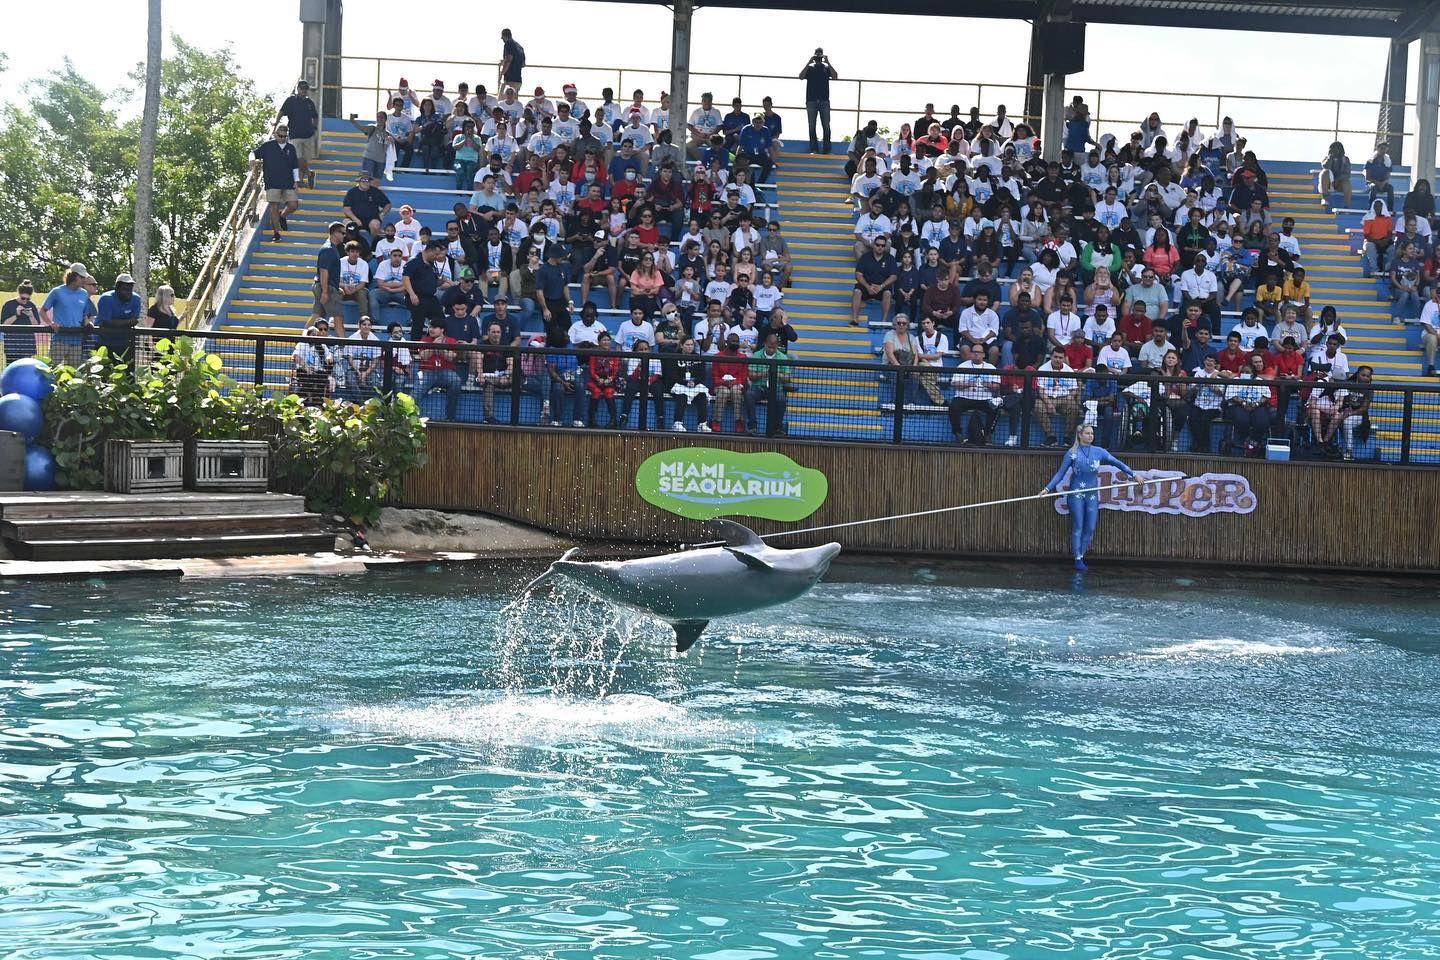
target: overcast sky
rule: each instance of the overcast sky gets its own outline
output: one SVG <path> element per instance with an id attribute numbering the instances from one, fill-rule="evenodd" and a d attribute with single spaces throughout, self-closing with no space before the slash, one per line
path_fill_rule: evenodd
<path id="1" fill-rule="evenodd" d="M 691 70 L 750 75 L 741 91 L 748 107 L 770 92 L 782 104 L 799 99 L 798 84 L 759 79 L 759 75 L 795 76 L 816 45 L 824 47 L 842 78 L 958 79 L 971 85 L 928 83 L 915 87 L 867 81 L 866 102 L 873 112 L 916 113 L 926 99 L 958 101 L 966 109 L 977 98 L 974 83 L 1023 84 L 1030 27 L 1021 21 L 703 9 L 696 12 Z M 1335 103 L 1310 106 L 1266 101 L 1272 96 L 1378 99 L 1388 45 L 1385 40 L 1229 31 L 1195 31 L 1125 26 L 1089 25 L 1086 72 L 1070 79 L 1071 88 L 1225 93 L 1219 107 L 1243 129 L 1284 125 L 1328 128 L 1334 123 Z M 344 48 L 349 55 L 483 62 L 499 59 L 498 28 L 509 25 L 537 69 L 527 72 L 527 84 L 577 81 L 582 97 L 597 98 L 599 86 L 659 88 L 663 79 L 634 71 L 668 71 L 671 12 L 659 5 L 549 0 L 527 0 L 501 21 L 487 21 L 450 3 L 418 16 L 383 0 L 347 0 Z M 116 86 L 144 55 L 145 0 L 67 0 L 63 18 L 42 4 L 6 3 L 7 26 L 0 44 L 10 61 L 3 89 L 15 99 L 18 85 L 69 58 L 101 85 Z M 231 42 L 239 61 L 265 92 L 280 95 L 298 76 L 300 47 L 299 0 L 253 0 L 227 7 L 210 0 L 166 0 L 166 30 L 208 48 Z M 1192 115 L 1213 128 L 1217 105 L 1213 98 L 1124 97 L 1117 93 L 1100 96 L 1101 117 L 1136 118 L 1155 104 L 1172 129 Z M 1342 107 L 1342 126 L 1373 130 L 1374 106 Z M 406 70 L 417 85 L 435 78 L 398 62 L 382 66 L 382 79 L 390 85 Z M 1020 94 L 996 88 L 979 98 L 987 111 L 1000 101 L 1019 113 Z M 735 81 L 700 77 L 691 92 L 713 88 L 718 98 L 734 95 Z M 375 64 L 349 66 L 346 83 L 375 85 Z M 445 82 L 491 80 L 478 67 L 453 69 Z M 837 84 L 835 99 L 853 103 L 855 87 Z M 1284 153 L 1296 145 L 1274 135 L 1269 153 Z M 1365 136 L 1350 133 L 1352 155 L 1363 154 Z M 837 117 L 837 137 L 853 131 L 853 119 Z M 905 39 L 919 45 L 925 56 L 901 48 Z M 609 65 L 632 67 L 623 81 Z M 1413 43 L 1410 74 L 1413 99 L 1415 69 Z M 1284 65 L 1274 76 L 1261 65 Z M 569 70 L 543 69 L 546 64 L 569 66 Z"/>

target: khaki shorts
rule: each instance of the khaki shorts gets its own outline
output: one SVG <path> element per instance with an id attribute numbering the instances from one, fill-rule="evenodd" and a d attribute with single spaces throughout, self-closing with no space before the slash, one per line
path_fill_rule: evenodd
<path id="1" fill-rule="evenodd" d="M 318 155 L 319 132 L 309 138 L 295 138 L 291 140 L 296 150 L 298 159 L 307 162 L 314 160 Z"/>
<path id="2" fill-rule="evenodd" d="M 266 189 L 266 200 L 272 203 L 283 203 L 298 202 L 299 198 L 298 190 L 293 189 Z"/>

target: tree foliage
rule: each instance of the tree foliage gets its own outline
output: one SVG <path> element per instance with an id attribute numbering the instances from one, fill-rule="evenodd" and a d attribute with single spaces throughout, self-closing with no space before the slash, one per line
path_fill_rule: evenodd
<path id="1" fill-rule="evenodd" d="M 27 276 L 40 285 L 57 283 L 69 262 L 82 261 L 104 286 L 129 268 L 134 218 L 134 195 L 140 128 L 136 89 L 105 91 L 89 81 L 67 60 L 58 69 L 25 85 L 24 101 L 0 107 L 0 210 L 0 286 L 10 287 Z M 157 142 L 151 266 L 154 284 L 169 283 L 184 297 L 196 275 L 246 173 L 249 153 L 264 133 L 272 105 L 240 71 L 229 46 L 209 52 L 172 35 L 173 53 L 163 61 Z M 138 84 L 143 83 L 143 64 L 132 75 Z"/>

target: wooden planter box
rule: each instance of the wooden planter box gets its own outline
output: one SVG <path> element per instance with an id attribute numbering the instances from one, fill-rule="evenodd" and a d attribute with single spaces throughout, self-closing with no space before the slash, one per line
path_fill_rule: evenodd
<path id="1" fill-rule="evenodd" d="M 220 441 L 190 440 L 186 447 L 185 470 L 185 486 L 190 490 L 216 492 L 267 492 L 269 485 L 270 445 L 264 441 Z"/>
<path id="2" fill-rule="evenodd" d="M 21 434 L 9 431 L 0 431 L 0 491 L 20 491 L 24 489 L 26 470 L 26 444 Z"/>
<path id="3" fill-rule="evenodd" d="M 173 492 L 183 489 L 183 444 L 177 442 L 155 441 L 109 440 L 105 448 L 105 489 L 110 492 L 127 493 Z"/>

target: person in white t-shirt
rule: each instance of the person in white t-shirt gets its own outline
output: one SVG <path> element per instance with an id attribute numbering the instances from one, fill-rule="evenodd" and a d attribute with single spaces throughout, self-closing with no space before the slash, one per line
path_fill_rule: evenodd
<path id="1" fill-rule="evenodd" d="M 1074 297 L 1068 293 L 1061 297 L 1059 308 L 1048 315 L 1047 322 L 1047 336 L 1053 348 L 1059 348 L 1063 354 L 1063 347 L 1071 342 L 1074 333 L 1084 331 L 1084 319 L 1075 309 Z"/>
<path id="2" fill-rule="evenodd" d="M 865 212 L 860 215 L 856 222 L 853 233 L 854 245 L 854 255 L 858 259 L 871 250 L 875 239 L 881 236 L 888 236 L 894 232 L 894 226 L 890 218 L 882 213 L 878 202 L 870 202 Z"/>
<path id="3" fill-rule="evenodd" d="M 400 207 L 400 218 L 395 224 L 395 235 L 397 240 L 407 245 L 406 249 L 407 259 L 413 255 L 420 238 L 420 231 L 425 225 L 415 218 L 413 206 L 406 204 Z"/>
<path id="4" fill-rule="evenodd" d="M 1110 340 L 1112 335 L 1116 332 L 1116 326 L 1114 318 L 1110 316 L 1108 306 L 1104 304 L 1096 304 L 1093 308 L 1091 316 L 1086 320 L 1083 328 L 1084 338 L 1089 343 L 1097 350 Z"/>
<path id="5" fill-rule="evenodd" d="M 986 352 L 979 343 L 971 345 L 966 353 L 966 359 L 956 366 L 951 382 L 955 389 L 955 395 L 949 404 L 948 411 L 953 434 L 958 441 L 971 445 L 982 446 L 988 443 L 999 412 L 998 395 L 1001 384 L 994 366 L 985 360 Z"/>
<path id="6" fill-rule="evenodd" d="M 855 204 L 857 210 L 864 210 L 869 196 L 877 190 L 882 182 L 875 158 L 866 158 L 862 170 L 852 178 L 851 190 L 850 195 Z"/>
<path id="7" fill-rule="evenodd" d="M 966 349 L 979 345 L 982 349 L 982 360 L 985 352 L 994 343 L 998 342 L 998 335 L 1000 324 L 998 316 L 990 306 L 989 295 L 984 292 L 977 292 L 972 306 L 965 308 L 958 317 L 957 326 L 959 338 L 956 346 Z"/>
<path id="8" fill-rule="evenodd" d="M 1076 372 L 1066 363 L 1064 350 L 1058 346 L 1052 346 L 1050 360 L 1037 369 L 1035 405 L 1035 413 L 1045 431 L 1045 446 L 1056 446 L 1060 442 L 1058 438 L 1071 435 L 1079 415 L 1080 380 L 1060 374 L 1072 374 Z"/>
<path id="9" fill-rule="evenodd" d="M 1123 335 L 1118 332 L 1113 332 L 1109 337 L 1106 344 L 1100 348 L 1096 361 L 1097 365 L 1103 365 L 1109 370 L 1115 372 L 1126 372 L 1132 364 L 1132 359 L 1128 351 L 1125 347 Z"/>
<path id="10" fill-rule="evenodd" d="M 375 269 L 376 289 L 376 311 L 387 306 L 410 309 L 404 283 L 404 271 L 406 264 L 405 251 L 397 242 Z"/>
<path id="11" fill-rule="evenodd" d="M 1239 335 L 1241 349 L 1248 351 L 1254 349 L 1256 341 L 1261 338 L 1268 338 L 1268 332 L 1260 321 L 1260 315 L 1258 311 L 1246 310 L 1242 316 L 1241 322 L 1231 329 L 1231 333 Z"/>
<path id="12" fill-rule="evenodd" d="M 701 353 L 708 355 L 717 355 L 727 338 L 729 327 L 724 318 L 723 302 L 707 297 L 706 314 L 696 321 L 691 332 Z"/>
<path id="13" fill-rule="evenodd" d="M 1440 281 L 1432 285 L 1430 298 L 1423 307 L 1418 321 L 1421 328 L 1421 336 L 1425 357 L 1424 376 L 1435 375 L 1435 358 L 1440 342 Z"/>
<path id="14" fill-rule="evenodd" d="M 579 135 L 579 121 L 570 114 L 570 105 L 563 100 L 557 105 L 558 115 L 552 123 L 551 130 L 555 137 L 563 143 L 571 145 Z"/>
<path id="15" fill-rule="evenodd" d="M 760 275 L 760 284 L 752 289 L 758 320 L 768 326 L 771 313 L 783 300 L 784 294 L 780 287 L 775 284 L 775 276 L 771 271 L 767 270 Z"/>
<path id="16" fill-rule="evenodd" d="M 937 371 L 944 366 L 944 357 L 949 353 L 950 345 L 948 337 L 937 329 L 935 322 L 932 318 L 926 317 L 921 322 L 921 327 L 916 339 L 919 345 L 915 361 L 917 366 L 933 368 L 930 372 L 920 374 L 918 380 L 921 388 L 933 404 L 944 405 L 944 399 L 937 381 Z"/>
<path id="17" fill-rule="evenodd" d="M 692 156 L 698 155 L 699 148 L 709 143 L 710 139 L 722 126 L 723 120 L 721 112 L 714 106 L 712 93 L 701 94 L 701 105 L 692 111 L 688 119 L 690 138 L 689 148 Z"/>

